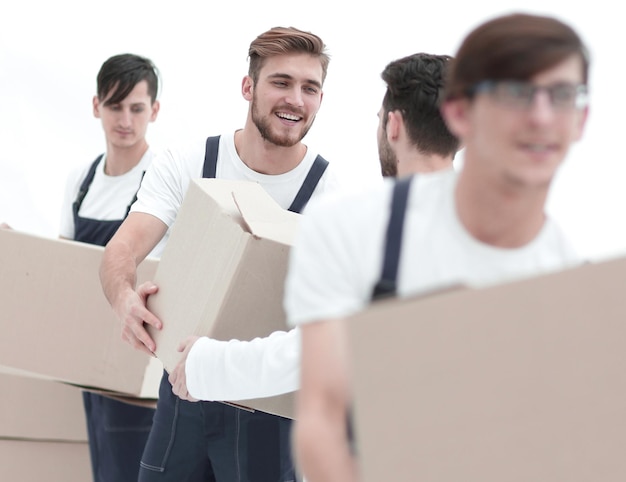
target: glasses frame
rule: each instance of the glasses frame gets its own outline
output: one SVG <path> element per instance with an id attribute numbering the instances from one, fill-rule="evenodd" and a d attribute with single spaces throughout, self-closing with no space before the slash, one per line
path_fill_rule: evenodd
<path id="1" fill-rule="evenodd" d="M 560 111 L 575 110 L 582 110 L 588 106 L 588 86 L 585 84 L 574 84 L 560 83 L 544 86 L 532 84 L 531 82 L 516 80 L 504 79 L 502 80 L 485 80 L 478 83 L 468 90 L 468 95 L 472 98 L 481 93 L 489 94 L 496 100 L 502 104 L 513 108 L 522 109 L 526 109 L 530 108 L 536 97 L 537 93 L 544 91 L 547 95 L 553 108 Z M 527 90 L 529 94 L 523 97 L 513 98 L 504 98 L 502 90 L 498 96 L 499 88 L 507 84 L 513 87 L 513 85 L 522 86 Z M 574 89 L 571 103 L 560 103 L 554 99 L 557 99 L 557 89 L 561 89 L 564 87 L 571 87 Z"/>

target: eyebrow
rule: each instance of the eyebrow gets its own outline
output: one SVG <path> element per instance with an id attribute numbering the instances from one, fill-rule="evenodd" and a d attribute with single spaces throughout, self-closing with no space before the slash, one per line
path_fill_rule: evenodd
<path id="1" fill-rule="evenodd" d="M 282 73 L 276 73 L 268 76 L 269 79 L 277 79 L 294 80 L 294 77 L 288 74 Z M 318 81 L 313 79 L 307 79 L 306 78 L 305 83 L 311 84 L 321 89 L 322 88 L 322 84 Z"/>

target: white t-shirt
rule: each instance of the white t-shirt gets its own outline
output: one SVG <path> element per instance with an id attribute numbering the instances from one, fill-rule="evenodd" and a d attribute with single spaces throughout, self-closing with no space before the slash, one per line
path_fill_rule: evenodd
<path id="1" fill-rule="evenodd" d="M 147 170 L 155 156 L 154 152 L 148 149 L 138 164 L 129 171 L 119 176 L 109 176 L 104 171 L 106 153 L 100 160 L 96 169 L 93 180 L 77 214 L 81 217 L 105 221 L 125 219 L 128 207 L 138 190 L 144 174 Z M 74 170 L 68 175 L 62 209 L 59 235 L 64 238 L 75 239 L 75 230 L 73 214 L 73 205 L 82 184 L 93 162 Z M 159 257 L 165 245 L 165 238 L 150 253 L 150 257 Z"/>
<path id="2" fill-rule="evenodd" d="M 195 343 L 186 360 L 186 377 L 188 391 L 193 397 L 204 400 L 228 400 L 232 401 L 276 395 L 296 390 L 299 384 L 299 334 L 297 330 L 275 332 L 268 337 L 247 341 L 232 340 L 227 342 L 204 338 Z M 132 211 L 142 212 L 154 215 L 169 226 L 173 224 L 191 179 L 202 178 L 206 144 L 206 138 L 187 148 L 167 150 L 155 159 L 150 170 L 146 174 Z M 300 164 L 289 172 L 278 175 L 265 175 L 252 170 L 241 160 L 236 151 L 233 133 L 220 136 L 216 177 L 220 179 L 247 180 L 259 183 L 279 205 L 286 209 L 290 206 L 306 177 L 317 155 L 309 150 Z M 329 164 L 310 199 L 320 199 L 323 194 L 338 189 L 338 180 Z"/>
<path id="3" fill-rule="evenodd" d="M 478 241 L 468 233 L 457 217 L 454 201 L 454 191 L 458 177 L 455 171 L 419 175 L 413 180 L 407 206 L 397 284 L 398 295 L 404 297 L 460 284 L 477 288 L 574 266 L 581 261 L 553 220 L 548 218 L 540 232 L 529 244 L 515 249 L 497 248 Z M 380 278 L 383 260 L 383 247 L 390 210 L 392 183 L 387 181 L 379 188 L 369 193 L 311 205 L 306 217 L 301 222 L 297 240 L 290 254 L 290 265 L 286 282 L 285 307 L 289 323 L 294 326 L 316 321 L 346 317 L 361 310 L 370 302 L 373 287 Z"/>

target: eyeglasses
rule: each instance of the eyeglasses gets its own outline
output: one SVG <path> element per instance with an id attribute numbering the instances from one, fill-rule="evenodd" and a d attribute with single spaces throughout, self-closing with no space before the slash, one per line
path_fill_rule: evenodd
<path id="1" fill-rule="evenodd" d="M 583 84 L 560 83 L 547 86 L 539 86 L 528 82 L 512 80 L 487 80 L 479 83 L 469 90 L 470 97 L 479 93 L 488 93 L 501 104 L 515 109 L 526 109 L 531 106 L 538 92 L 545 91 L 554 109 L 562 111 L 585 108 L 588 104 L 588 87 Z"/>

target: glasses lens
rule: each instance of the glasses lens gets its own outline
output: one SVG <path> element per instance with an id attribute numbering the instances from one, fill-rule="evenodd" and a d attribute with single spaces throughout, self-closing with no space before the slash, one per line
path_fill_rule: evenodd
<path id="1" fill-rule="evenodd" d="M 547 88 L 553 106 L 557 108 L 571 108 L 576 106 L 576 101 L 578 94 L 577 86 L 569 84 L 559 84 Z"/>
<path id="2" fill-rule="evenodd" d="M 528 106 L 534 96 L 534 87 L 530 84 L 524 82 L 512 81 L 502 81 L 497 83 L 494 92 L 495 97 L 500 101 L 508 105 L 516 107 L 523 107 Z"/>

